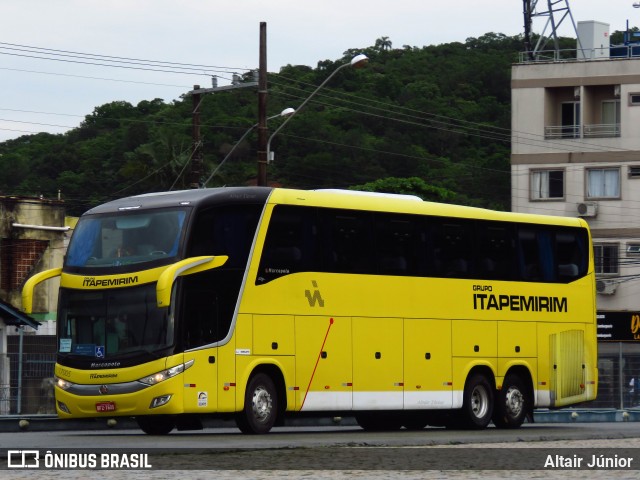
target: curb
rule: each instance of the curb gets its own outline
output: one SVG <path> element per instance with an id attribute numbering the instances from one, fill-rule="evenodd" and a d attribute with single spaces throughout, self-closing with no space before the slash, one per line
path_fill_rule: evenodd
<path id="1" fill-rule="evenodd" d="M 45 431 L 71 431 L 75 430 L 86 431 L 111 430 L 139 430 L 135 419 L 128 417 L 78 419 L 69 420 L 60 419 L 55 415 L 6 415 L 0 417 L 0 432 Z M 534 423 L 604 423 L 627 422 L 640 422 L 640 408 L 626 410 L 604 409 L 590 409 L 535 410 L 534 415 Z M 285 426 L 358 426 L 353 417 L 290 417 L 285 420 Z M 236 428 L 235 422 L 231 419 L 202 418 L 203 428 Z"/>

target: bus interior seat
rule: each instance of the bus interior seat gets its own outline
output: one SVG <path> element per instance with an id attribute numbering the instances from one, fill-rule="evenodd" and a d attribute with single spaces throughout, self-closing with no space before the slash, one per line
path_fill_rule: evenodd
<path id="1" fill-rule="evenodd" d="M 480 258 L 479 265 L 480 269 L 483 274 L 485 275 L 489 275 L 490 276 L 495 274 L 496 270 L 496 263 L 493 259 L 486 257 L 481 259 Z"/>
<path id="2" fill-rule="evenodd" d="M 380 260 L 380 267 L 381 273 L 386 274 L 402 274 L 406 273 L 407 269 L 407 262 L 405 257 L 401 256 L 394 256 L 390 257 L 382 257 Z"/>
<path id="3" fill-rule="evenodd" d="M 117 353 L 119 349 L 119 339 L 117 334 L 115 333 L 107 333 L 106 338 L 106 353 Z"/>
<path id="4" fill-rule="evenodd" d="M 527 264 L 524 269 L 524 280 L 531 281 L 537 281 L 541 279 L 540 266 L 537 264 Z"/>
<path id="5" fill-rule="evenodd" d="M 152 252 L 156 250 L 152 244 L 141 244 L 136 247 L 137 254 L 142 255 L 150 255 L 151 253 Z"/>
<path id="6" fill-rule="evenodd" d="M 447 264 L 447 267 L 445 273 L 447 276 L 451 276 L 464 275 L 468 273 L 467 261 L 462 258 L 451 259 Z"/>
<path id="7" fill-rule="evenodd" d="M 295 263 L 299 262 L 302 258 L 302 253 L 299 247 L 277 247 L 272 249 L 269 253 L 269 260 L 277 265 L 284 264 L 288 264 Z"/>
<path id="8" fill-rule="evenodd" d="M 562 277 L 573 278 L 577 278 L 579 274 L 579 270 L 576 264 L 571 263 L 569 264 L 558 264 L 558 275 Z"/>

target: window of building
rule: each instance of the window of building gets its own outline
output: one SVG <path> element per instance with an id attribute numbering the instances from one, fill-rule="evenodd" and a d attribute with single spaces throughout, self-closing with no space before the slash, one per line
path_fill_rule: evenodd
<path id="1" fill-rule="evenodd" d="M 620 125 L 621 121 L 620 104 L 620 100 L 606 100 L 602 102 L 602 125 L 600 129 L 600 136 L 611 136 L 615 137 L 620 135 Z"/>
<path id="2" fill-rule="evenodd" d="M 632 256 L 640 255 L 640 243 L 629 243 L 628 242 L 626 251 L 628 255 L 634 255 Z"/>
<path id="3" fill-rule="evenodd" d="M 607 168 L 587 169 L 587 198 L 620 198 L 620 168 L 616 167 L 614 168 Z"/>
<path id="4" fill-rule="evenodd" d="M 629 166 L 628 169 L 628 177 L 631 178 L 640 178 L 640 166 Z"/>
<path id="5" fill-rule="evenodd" d="M 620 104 L 619 100 L 606 100 L 602 102 L 602 124 L 620 124 Z"/>
<path id="6" fill-rule="evenodd" d="M 618 244 L 594 244 L 595 270 L 596 274 L 607 274 L 611 275 L 619 273 L 619 249 Z"/>
<path id="7" fill-rule="evenodd" d="M 640 93 L 630 93 L 629 96 L 629 105 L 632 106 L 639 106 L 640 104 Z"/>
<path id="8" fill-rule="evenodd" d="M 530 184 L 531 200 L 539 200 L 560 199 L 564 198 L 564 170 L 538 170 L 530 172 Z"/>
<path id="9" fill-rule="evenodd" d="M 576 101 L 577 102 L 563 102 L 561 105 L 561 114 L 562 138 L 580 138 L 580 103 Z"/>

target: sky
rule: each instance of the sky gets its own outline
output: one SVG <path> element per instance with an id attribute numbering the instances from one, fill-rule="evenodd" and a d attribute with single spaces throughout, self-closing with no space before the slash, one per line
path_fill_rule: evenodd
<path id="1" fill-rule="evenodd" d="M 226 0 L 0 0 L 0 142 L 28 134 L 41 132 L 62 133 L 76 127 L 98 106 L 114 101 L 138 102 L 160 98 L 170 103 L 196 86 L 211 87 L 211 75 L 219 76 L 218 85 L 228 84 L 233 72 L 242 73 L 258 67 L 260 23 L 266 22 L 267 70 L 274 73 L 287 64 L 315 67 L 319 61 L 340 59 L 346 50 L 373 46 L 379 37 L 388 37 L 394 48 L 413 47 L 459 42 L 491 32 L 512 36 L 523 33 L 523 2 L 519 0 L 385 0 Z M 574 22 L 594 20 L 610 24 L 611 31 L 624 30 L 628 19 L 631 26 L 640 24 L 640 10 L 633 7 L 634 0 L 554 0 L 557 7 L 569 6 Z M 560 35 L 575 36 L 568 16 L 561 25 Z M 533 32 L 541 33 L 548 18 L 540 17 L 534 21 Z M 547 0 L 538 0 L 538 11 L 547 11 Z M 117 67 L 107 66 L 109 57 L 118 57 Z"/>

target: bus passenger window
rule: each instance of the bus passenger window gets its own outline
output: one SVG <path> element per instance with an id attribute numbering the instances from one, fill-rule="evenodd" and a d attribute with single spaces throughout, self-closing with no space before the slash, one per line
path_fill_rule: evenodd
<path id="1" fill-rule="evenodd" d="M 529 228 L 521 228 L 518 233 L 519 251 L 519 258 L 520 276 L 523 281 L 540 281 L 542 278 L 539 253 L 538 244 L 535 231 Z"/>
<path id="2" fill-rule="evenodd" d="M 416 262 L 416 253 L 414 245 L 416 238 L 414 230 L 418 222 L 407 215 L 393 215 L 377 214 L 375 225 L 375 254 L 378 265 L 378 273 L 385 275 L 410 275 L 414 273 Z"/>
<path id="3" fill-rule="evenodd" d="M 573 231 L 567 230 L 556 233 L 555 239 L 557 270 L 557 274 L 559 282 L 570 282 L 586 274 L 588 254 L 586 247 L 587 243 L 586 235 L 583 230 L 579 229 Z"/>
<path id="4" fill-rule="evenodd" d="M 269 225 L 260 262 L 259 272 L 256 280 L 258 284 L 267 282 L 282 276 L 298 272 L 315 270 L 316 244 L 315 209 L 302 207 L 276 206 Z"/>
<path id="5" fill-rule="evenodd" d="M 194 224 L 193 231 L 188 241 L 187 256 L 212 255 L 225 255 L 230 257 L 224 266 L 225 269 L 236 268 L 245 268 L 260 214 L 259 207 L 251 205 L 244 205 L 240 206 L 217 207 L 199 212 Z"/>
<path id="6" fill-rule="evenodd" d="M 556 278 L 555 257 L 553 235 L 551 231 L 539 228 L 521 227 L 518 234 L 519 242 L 519 260 L 521 271 L 521 276 L 524 281 L 556 282 Z"/>
<path id="7" fill-rule="evenodd" d="M 434 243 L 434 250 L 436 265 L 437 276 L 441 276 L 453 278 L 468 278 L 472 272 L 473 264 L 471 260 L 473 251 L 472 244 L 472 237 L 471 222 L 461 221 L 458 223 L 443 223 L 437 222 L 433 225 Z"/>
<path id="8" fill-rule="evenodd" d="M 476 255 L 477 259 L 476 268 L 476 276 L 481 279 L 485 279 L 508 280 L 513 278 L 512 269 L 508 267 L 513 264 L 514 254 L 513 229 L 508 225 L 502 225 L 497 222 L 490 222 L 478 221 L 476 232 Z"/>
<path id="9" fill-rule="evenodd" d="M 338 273 L 352 273 L 373 274 L 377 273 L 375 263 L 371 255 L 371 237 L 370 218 L 369 214 L 362 212 L 342 210 L 330 210 L 327 214 L 323 225 L 326 229 L 329 238 L 324 248 L 331 252 L 331 266 L 329 270 Z"/>

